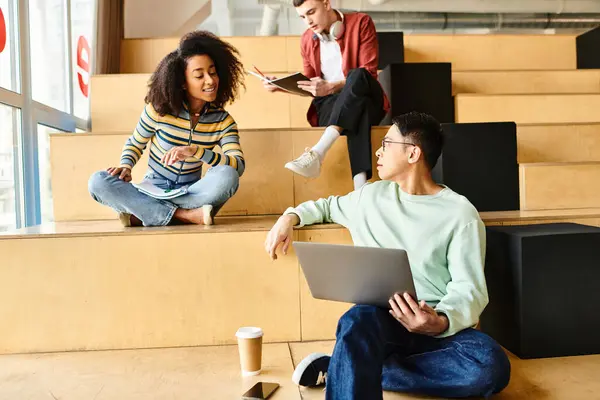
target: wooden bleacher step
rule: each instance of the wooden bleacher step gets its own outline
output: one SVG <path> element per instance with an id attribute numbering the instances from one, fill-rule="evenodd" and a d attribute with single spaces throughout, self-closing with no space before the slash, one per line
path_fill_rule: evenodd
<path id="1" fill-rule="evenodd" d="M 600 162 L 581 162 L 579 163 L 546 163 L 520 164 L 520 193 L 522 210 L 539 210 L 585 208 L 600 207 Z"/>
<path id="2" fill-rule="evenodd" d="M 264 239 L 278 216 L 263 217 L 218 217 L 215 226 L 177 226 L 146 228 L 124 228 L 116 221 L 81 221 L 43 225 L 0 235 L 0 251 L 4 258 L 0 272 L 0 313 L 3 323 L 11 328 L 0 335 L 0 354 L 61 351 L 168 347 L 234 344 L 233 334 L 240 325 L 259 325 L 267 332 L 266 342 L 325 340 L 334 338 L 336 322 L 349 305 L 313 299 L 294 253 L 272 262 L 264 250 Z M 559 222 L 572 222 L 600 226 L 600 209 L 481 213 L 482 218 L 487 225 L 502 225 Z M 307 227 L 294 232 L 294 240 L 344 244 L 351 243 L 350 233 L 344 228 L 333 224 Z"/>
<path id="3" fill-rule="evenodd" d="M 571 70 L 576 69 L 576 35 L 444 35 L 406 34 L 404 38 L 404 62 L 452 62 L 454 71 L 477 70 L 539 70 L 558 69 Z M 300 54 L 300 36 L 280 37 L 223 37 L 240 50 L 242 61 L 248 68 L 255 64 L 265 72 L 302 71 L 302 62 Z M 152 73 L 161 58 L 177 47 L 179 38 L 168 38 L 164 39 L 123 39 L 121 50 L 121 73 Z"/>
<path id="4" fill-rule="evenodd" d="M 595 123 L 600 122 L 600 94 L 537 94 L 501 95 L 458 94 L 455 98 L 456 122 L 494 122 L 513 121 L 519 124 L 544 124 Z"/>
<path id="5" fill-rule="evenodd" d="M 547 94 L 600 93 L 600 70 L 574 70 L 567 71 L 453 71 L 453 94 Z M 144 99 L 150 74 L 114 74 L 92 76 L 91 112 L 94 132 L 117 132 L 134 130 L 144 106 Z M 305 116 L 311 99 L 277 93 L 273 94 L 265 91 L 260 81 L 250 76 L 246 80 L 246 89 L 241 91 L 239 99 L 226 107 L 243 129 L 290 128 L 305 128 L 309 126 Z"/>
<path id="6" fill-rule="evenodd" d="M 222 37 L 222 39 L 236 47 L 240 53 L 240 58 L 245 68 L 251 68 L 254 64 L 265 73 L 289 71 L 301 71 L 302 63 L 300 52 L 300 36 L 275 36 L 263 37 Z M 159 39 L 124 39 L 121 44 L 121 56 L 120 73 L 152 73 L 162 58 L 177 48 L 180 38 L 163 38 Z"/>
<path id="7" fill-rule="evenodd" d="M 537 163 L 594 162 L 600 162 L 600 124 L 547 124 L 543 125 L 519 125 L 517 141 L 518 149 L 518 162 L 522 164 Z"/>
<path id="8" fill-rule="evenodd" d="M 306 179 L 284 168 L 285 163 L 302 154 L 305 148 L 317 142 L 322 129 L 296 130 L 266 130 L 244 130 L 239 133 L 247 167 L 241 179 L 239 192 L 222 208 L 221 215 L 257 215 L 280 214 L 289 206 L 305 200 L 336 194 L 344 194 L 352 191 L 352 182 L 345 137 L 337 141 L 331 149 L 325 162 L 323 174 L 317 179 Z M 88 193 L 87 183 L 92 173 L 119 163 L 121 150 L 130 133 L 51 134 L 51 174 L 53 181 L 54 217 L 56 221 L 113 219 L 117 216 L 114 211 L 95 202 Z M 147 168 L 147 151 L 133 170 L 133 181 L 141 181 Z M 373 129 L 372 148 L 377 149 L 388 128 L 382 127 Z M 79 149 L 95 149 L 92 153 Z"/>
<path id="9" fill-rule="evenodd" d="M 405 62 L 450 62 L 454 71 L 493 70 L 523 70 L 576 69 L 576 50 L 575 35 L 455 35 L 446 35 L 408 34 L 404 36 Z"/>
<path id="10" fill-rule="evenodd" d="M 145 105 L 144 101 L 147 91 L 150 74 L 114 74 L 92 76 L 91 115 L 93 132 L 115 132 L 134 131 Z M 228 105 L 224 108 L 232 115 L 241 129 L 305 128 L 310 127 L 306 119 L 306 115 L 311 99 L 310 97 L 293 96 L 282 93 L 268 93 L 262 86 L 261 80 L 249 76 L 246 80 L 246 89 L 240 88 L 239 98 L 232 104 Z M 119 92 L 119 96 L 114 95 Z"/>
<path id="11" fill-rule="evenodd" d="M 568 94 L 577 93 L 600 93 L 600 70 L 549 70 L 545 71 L 454 71 L 452 75 L 454 94 L 553 94 L 564 93 Z"/>
<path id="12" fill-rule="evenodd" d="M 235 344 L 235 332 L 241 325 L 260 326 L 270 335 L 265 340 L 275 342 L 300 340 L 299 270 L 295 257 L 288 257 L 272 264 L 263 247 L 266 231 L 234 231 L 223 221 L 220 227 L 193 230 L 163 229 L 137 230 L 103 233 L 87 227 L 87 235 L 82 228 L 79 234 L 1 236 L 0 243 L 3 260 L 0 276 L 0 313 L 4 325 L 12 327 L 0 337 L 0 354 L 59 351 L 166 347 Z"/>
<path id="13" fill-rule="evenodd" d="M 253 215 L 280 214 L 290 205 L 334 194 L 344 194 L 352 191 L 352 184 L 346 144 L 344 138 L 335 143 L 327 157 L 320 177 L 316 179 L 305 179 L 283 168 L 285 163 L 301 154 L 304 149 L 316 143 L 321 133 L 321 128 L 302 130 L 242 130 L 240 135 L 248 167 L 242 178 L 239 191 L 223 208 L 221 215 Z M 90 196 L 87 189 L 87 182 L 92 173 L 118 163 L 123 144 L 130 133 L 51 134 L 51 175 L 53 179 L 54 219 L 58 221 L 116 219 L 116 214 L 112 210 L 96 203 Z M 588 161 L 600 162 L 600 125 L 519 125 L 517 131 L 518 159 L 520 163 L 576 162 Z M 376 151 L 388 127 L 377 127 L 372 132 L 372 150 Z M 142 179 L 147 167 L 147 153 L 133 170 L 134 182 Z M 93 148 L 94 152 L 84 152 L 77 150 Z"/>

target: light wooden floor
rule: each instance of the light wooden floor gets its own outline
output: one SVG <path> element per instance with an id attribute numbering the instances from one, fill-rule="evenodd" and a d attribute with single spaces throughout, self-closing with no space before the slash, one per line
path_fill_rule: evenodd
<path id="1" fill-rule="evenodd" d="M 62 400 L 75 399 L 105 400 L 112 399 L 180 399 L 239 399 L 242 393 L 258 381 L 277 382 L 282 386 L 271 399 L 324 399 L 323 389 L 299 389 L 290 381 L 294 366 L 305 356 L 316 351 L 328 353 L 332 351 L 334 342 L 324 342 L 267 344 L 264 348 L 263 374 L 257 377 L 242 378 L 239 373 L 237 346 L 61 353 L 0 356 L 0 399 Z M 502 400 L 524 399 L 533 400 L 587 400 L 600 399 L 600 355 L 536 360 L 521 360 L 511 355 L 513 371 L 510 386 L 496 398 Z M 384 400 L 403 400 L 424 398 L 385 392 Z"/>

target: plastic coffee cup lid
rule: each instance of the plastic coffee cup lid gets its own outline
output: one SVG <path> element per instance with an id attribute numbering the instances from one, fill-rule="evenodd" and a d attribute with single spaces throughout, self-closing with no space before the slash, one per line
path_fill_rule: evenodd
<path id="1" fill-rule="evenodd" d="M 263 336 L 263 331 L 261 328 L 255 327 L 240 327 L 236 333 L 236 337 L 244 339 L 251 339 L 258 338 Z"/>

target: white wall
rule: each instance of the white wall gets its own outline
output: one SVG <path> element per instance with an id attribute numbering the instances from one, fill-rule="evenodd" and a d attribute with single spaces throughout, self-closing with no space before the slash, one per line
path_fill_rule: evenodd
<path id="1" fill-rule="evenodd" d="M 229 5 L 233 28 L 233 34 L 237 36 L 253 36 L 258 34 L 263 16 L 263 6 L 259 5 L 256 0 L 230 0 Z M 279 15 L 278 22 L 278 35 L 299 35 L 307 28 L 298 16 L 294 8 L 289 6 L 283 6 Z"/>
<path id="2" fill-rule="evenodd" d="M 202 23 L 210 14 L 211 4 L 211 0 L 125 0 L 124 7 L 124 17 L 125 23 L 124 30 L 125 38 L 150 38 L 180 36 L 183 30 L 192 30 L 186 28 L 190 26 L 194 27 Z M 216 2 L 222 2 L 227 0 L 216 0 Z"/>
<path id="3" fill-rule="evenodd" d="M 263 14 L 263 6 L 256 0 L 125 0 L 125 37 L 153 37 L 178 36 L 185 31 L 199 28 L 208 30 L 220 36 L 254 36 L 258 34 Z M 427 11 L 498 12 L 519 11 L 524 13 L 531 12 L 600 12 L 600 0 L 383 0 L 332 0 L 332 4 L 336 7 L 368 11 Z M 305 30 L 305 26 L 290 5 L 282 7 L 278 20 L 278 35 L 299 35 Z M 211 3 L 212 11 L 210 16 L 197 15 L 195 19 L 188 20 L 207 3 Z M 285 3 L 289 0 L 272 0 Z M 469 33 L 477 33 L 470 28 Z M 454 31 L 443 31 L 448 34 Z M 411 30 L 404 29 L 407 34 Z"/>

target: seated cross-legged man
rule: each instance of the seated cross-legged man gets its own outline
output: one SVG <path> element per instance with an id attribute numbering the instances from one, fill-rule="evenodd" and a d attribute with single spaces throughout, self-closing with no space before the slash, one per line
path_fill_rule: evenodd
<path id="1" fill-rule="evenodd" d="M 114 209 L 125 226 L 160 226 L 176 223 L 210 225 L 219 209 L 236 193 L 245 164 L 236 122 L 223 107 L 234 100 L 239 88 L 243 83 L 243 69 L 235 48 L 207 31 L 194 31 L 182 37 L 178 48 L 164 57 L 151 78 L 145 106 L 133 135 L 128 139 L 122 151 L 120 165 L 92 174 L 88 184 L 90 193 L 95 200 Z M 157 198 L 139 191 L 131 183 L 131 171 L 149 144 L 149 167 L 143 182 L 167 192 L 177 191 L 181 196 L 167 199 Z M 211 166 L 202 178 L 203 163 Z M 222 152 L 216 151 L 218 145 Z"/>
<path id="2" fill-rule="evenodd" d="M 332 8 L 329 0 L 293 0 L 296 11 L 308 26 L 301 39 L 301 53 L 303 60 L 305 76 L 312 80 L 299 83 L 299 87 L 315 96 L 308 111 L 308 120 L 312 126 L 327 127 L 318 143 L 295 160 L 288 162 L 285 167 L 298 174 L 311 178 L 319 176 L 322 162 L 327 152 L 340 135 L 346 135 L 354 187 L 358 189 L 372 177 L 371 126 L 379 124 L 389 109 L 389 102 L 377 80 L 377 72 L 379 52 L 375 27 L 371 17 L 362 13 L 351 13 L 345 14 Z M 266 83 L 265 88 L 270 91 L 277 91 L 276 87 Z"/>
<path id="3" fill-rule="evenodd" d="M 390 298 L 389 309 L 365 305 L 355 305 L 339 319 L 333 355 L 312 354 L 298 364 L 292 379 L 301 386 L 314 386 L 326 383 L 326 399 L 381 399 L 383 390 L 452 398 L 478 396 L 487 397 L 504 389 L 510 380 L 510 363 L 502 348 L 494 340 L 474 328 L 489 299 L 484 274 L 485 242 L 485 229 L 477 211 L 467 199 L 447 187 L 436 184 L 432 178 L 431 171 L 441 153 L 443 142 L 442 127 L 432 116 L 419 113 L 410 113 L 395 118 L 377 153 L 380 181 L 369 184 L 344 196 L 336 196 L 303 203 L 286 211 L 269 232 L 265 244 L 266 251 L 276 260 L 279 247 L 285 255 L 291 243 L 293 227 L 322 223 L 339 223 L 348 229 L 356 245 L 371 247 L 405 249 L 410 261 L 418 302 L 408 294 L 400 293 Z"/>

